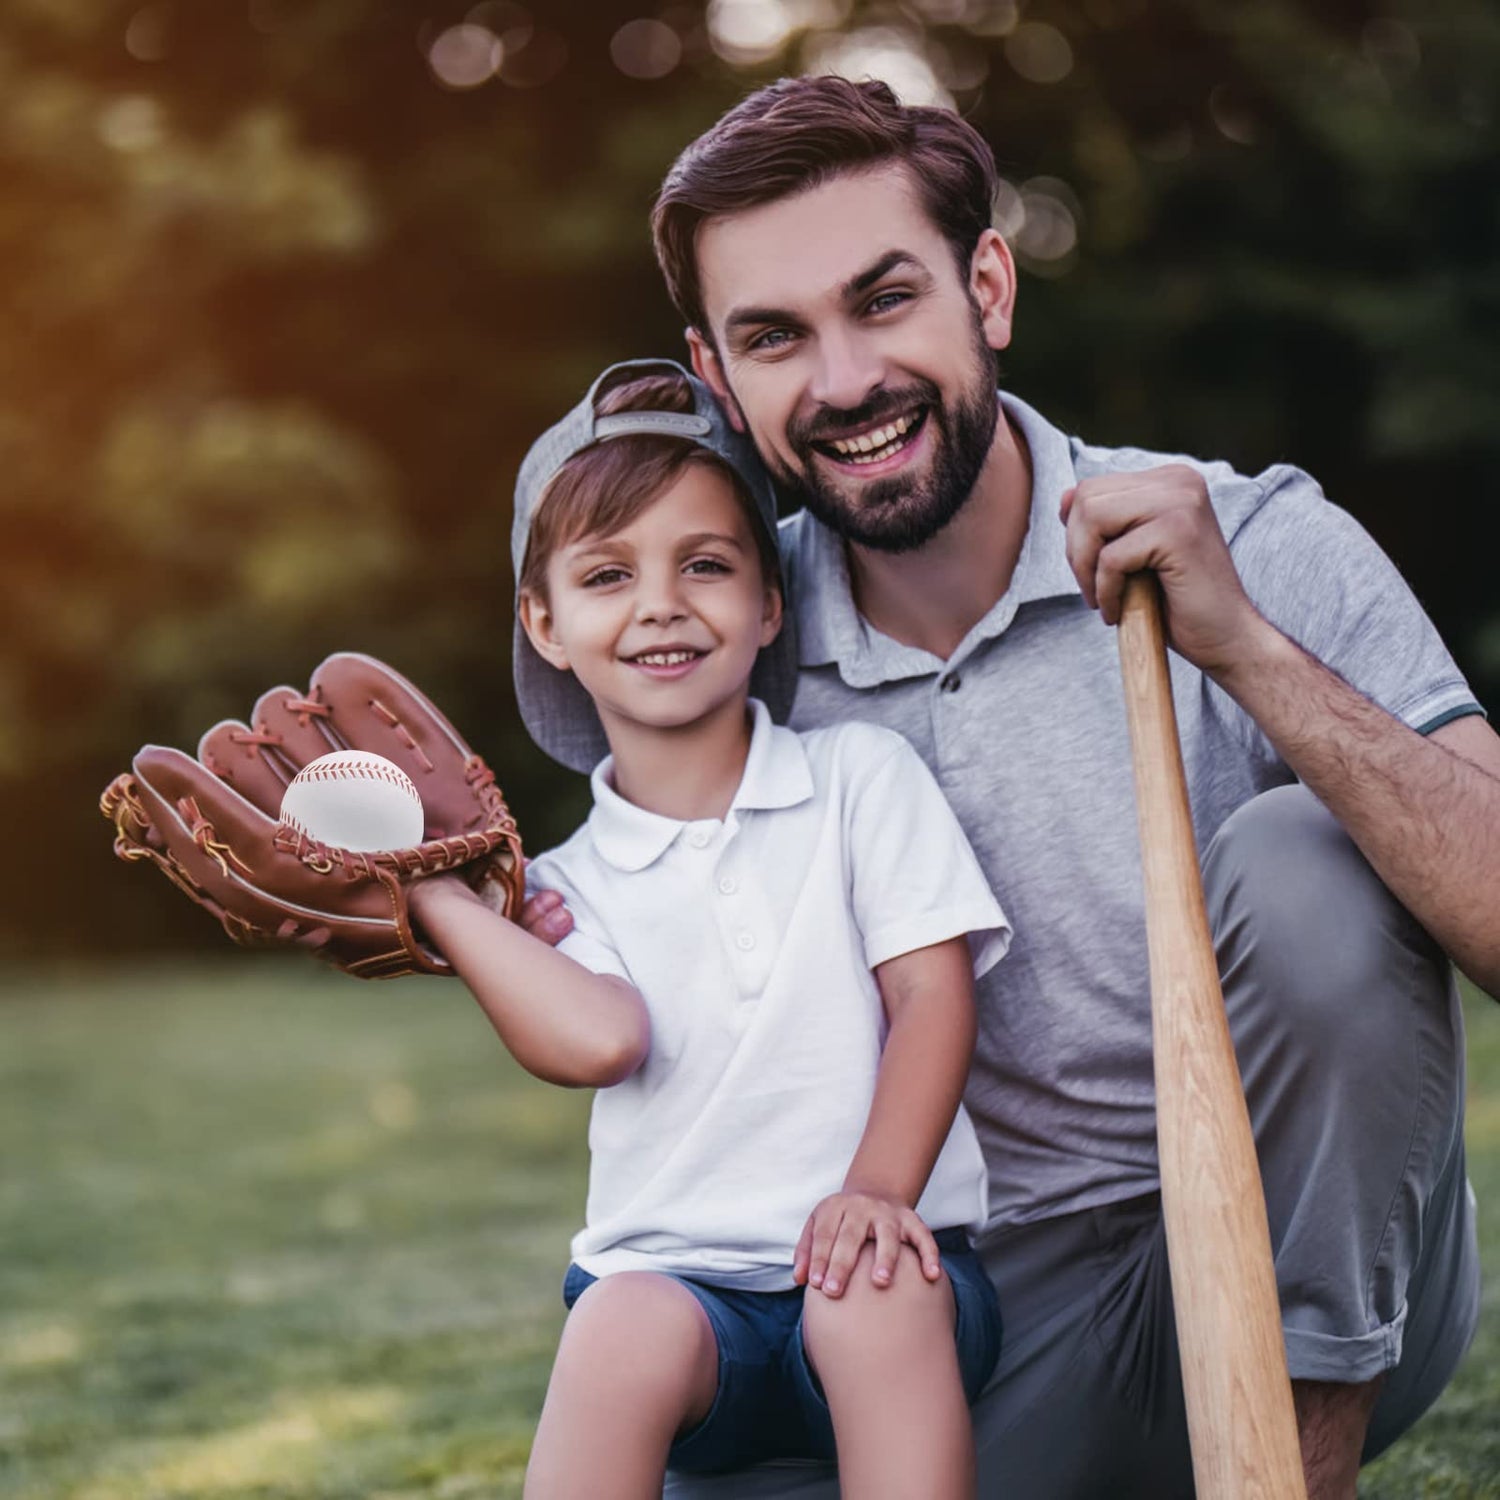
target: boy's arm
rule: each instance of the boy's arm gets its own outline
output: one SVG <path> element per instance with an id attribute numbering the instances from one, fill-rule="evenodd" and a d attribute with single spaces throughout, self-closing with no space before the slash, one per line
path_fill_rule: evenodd
<path id="1" fill-rule="evenodd" d="M 915 1210 L 959 1107 L 976 1037 L 971 954 L 966 938 L 960 936 L 889 959 L 874 970 L 884 1002 L 889 1028 L 869 1118 L 840 1193 L 823 1200 L 813 1211 L 799 1241 L 793 1267 L 794 1281 L 818 1287 L 829 1297 L 842 1293 L 865 1241 L 875 1240 L 873 1278 L 879 1286 L 891 1282 L 903 1240 L 917 1249 L 925 1276 L 932 1281 L 941 1273 L 936 1243 Z"/>
<path id="2" fill-rule="evenodd" d="M 647 1011 L 640 994 L 623 979 L 590 971 L 489 908 L 459 878 L 445 875 L 413 883 L 409 903 L 422 928 L 466 982 L 503 1042 L 524 1068 L 546 1081 L 570 1087 L 605 1087 L 624 1080 L 640 1066 L 648 1052 L 650 1035 Z"/>

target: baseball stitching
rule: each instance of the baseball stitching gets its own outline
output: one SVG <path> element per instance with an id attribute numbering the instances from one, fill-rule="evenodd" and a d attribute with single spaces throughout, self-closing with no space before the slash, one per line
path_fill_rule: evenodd
<path id="1" fill-rule="evenodd" d="M 419 795 L 414 784 L 406 774 L 393 764 L 383 765 L 360 761 L 338 761 L 324 763 L 316 767 L 306 767 L 297 773 L 294 781 L 317 781 L 351 779 L 364 779 L 381 780 L 410 792 L 415 797 Z"/>

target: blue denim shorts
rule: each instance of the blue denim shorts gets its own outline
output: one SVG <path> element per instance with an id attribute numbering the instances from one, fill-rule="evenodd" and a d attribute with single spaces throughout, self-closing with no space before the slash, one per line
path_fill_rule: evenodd
<path id="1" fill-rule="evenodd" d="M 707 1315 L 718 1345 L 718 1388 L 705 1419 L 675 1440 L 667 1460 L 671 1469 L 692 1473 L 712 1473 L 736 1469 L 772 1458 L 834 1459 L 834 1434 L 828 1406 L 805 1353 L 802 1337 L 803 1287 L 781 1292 L 749 1292 L 708 1285 L 685 1277 L 672 1276 L 696 1298 Z M 1001 1335 L 1000 1313 L 994 1289 L 962 1230 L 949 1229 L 935 1235 L 956 1304 L 955 1337 L 960 1371 L 967 1399 L 973 1402 L 998 1363 Z M 564 1302 L 570 1308 L 596 1278 L 575 1264 L 569 1267 L 563 1285 Z"/>

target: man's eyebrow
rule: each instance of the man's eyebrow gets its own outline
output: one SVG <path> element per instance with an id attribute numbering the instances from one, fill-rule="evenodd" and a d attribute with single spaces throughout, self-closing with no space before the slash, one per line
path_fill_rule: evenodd
<path id="1" fill-rule="evenodd" d="M 897 268 L 908 267 L 925 273 L 926 266 L 912 253 L 899 249 L 892 249 L 881 256 L 867 268 L 845 282 L 840 289 L 841 298 L 847 301 L 867 290 Z"/>
<path id="2" fill-rule="evenodd" d="M 767 306 L 763 307 L 749 307 L 733 309 L 725 319 L 725 333 L 733 333 L 751 327 L 779 324 L 795 323 L 797 319 L 790 311 Z"/>
<path id="3" fill-rule="evenodd" d="M 862 293 L 897 268 L 907 267 L 926 274 L 924 262 L 910 252 L 898 248 L 886 252 L 870 265 L 847 280 L 838 288 L 841 300 L 848 301 Z M 747 328 L 779 324 L 795 324 L 800 320 L 791 310 L 770 306 L 747 306 L 732 310 L 726 317 L 724 327 L 727 335 Z"/>

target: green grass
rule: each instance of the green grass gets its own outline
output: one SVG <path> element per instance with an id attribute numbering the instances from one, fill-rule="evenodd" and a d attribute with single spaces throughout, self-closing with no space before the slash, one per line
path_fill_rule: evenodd
<path id="1" fill-rule="evenodd" d="M 516 1495 L 562 1312 L 558 1292 L 570 1233 L 582 1214 L 587 1097 L 537 1084 L 513 1065 L 462 988 L 436 980 L 365 986 L 301 962 L 226 964 L 26 988 L 0 1011 L 0 1495 L 108 1500 L 167 1497 L 394 1497 Z"/>
<path id="2" fill-rule="evenodd" d="M 363 986 L 302 962 L 239 961 L 12 982 L 0 1014 L 0 1496 L 5 1500 L 389 1500 L 516 1496 L 562 1313 L 557 1288 L 583 1199 L 587 1097 L 536 1084 L 511 1063 L 464 992 L 439 980 Z M 1487 1250 L 1486 1321 L 1465 1368 L 1437 1408 L 1361 1482 L 1368 1500 L 1500 1496 L 1500 1318 L 1500 1008 L 1477 998 L 1470 1004 L 1470 1155 Z"/>

